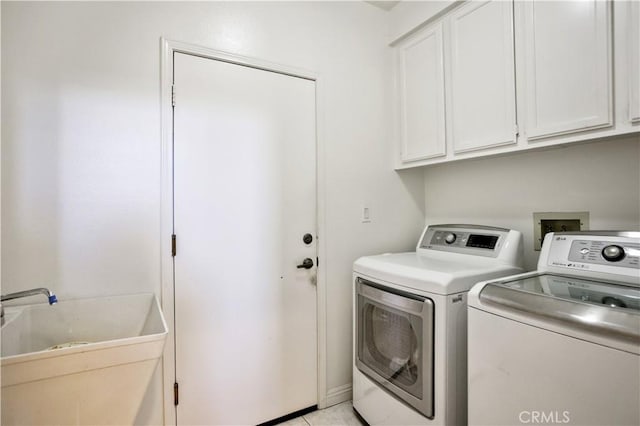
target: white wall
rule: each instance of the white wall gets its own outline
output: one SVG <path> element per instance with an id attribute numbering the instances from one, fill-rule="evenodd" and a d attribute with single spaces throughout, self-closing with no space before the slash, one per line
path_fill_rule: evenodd
<path id="1" fill-rule="evenodd" d="M 327 278 L 328 317 L 327 386 L 330 394 L 347 396 L 351 378 L 351 263 L 362 254 L 412 249 L 423 223 L 424 197 L 422 171 L 393 173 L 390 137 L 390 65 L 385 12 L 361 2 L 283 3 L 208 2 L 204 3 L 50 3 L 2 2 L 2 291 L 7 292 L 43 284 L 54 289 L 61 300 L 76 297 L 149 291 L 160 293 L 160 225 L 161 161 L 159 92 L 160 36 L 314 71 L 321 76 L 323 90 L 319 112 L 326 159 L 326 230 L 327 258 L 322 260 Z M 138 420 L 142 423 L 161 422 L 160 381 L 157 377 Z M 361 204 L 366 201 L 371 206 L 372 224 L 360 223 Z"/>
<path id="2" fill-rule="evenodd" d="M 506 227 L 518 230 L 524 234 L 526 268 L 535 270 L 539 253 L 533 249 L 533 212 L 559 212 L 588 211 L 590 215 L 590 230 L 640 230 L 640 137 L 633 136 L 628 138 L 508 156 L 451 163 L 425 169 L 425 214 L 427 223 L 472 223 Z"/>

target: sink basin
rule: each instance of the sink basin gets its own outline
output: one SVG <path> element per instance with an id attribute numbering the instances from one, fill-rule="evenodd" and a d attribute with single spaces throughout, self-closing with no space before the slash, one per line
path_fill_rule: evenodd
<path id="1" fill-rule="evenodd" d="M 162 353 L 168 330 L 157 300 L 153 294 L 130 295 L 62 301 L 52 306 L 45 304 L 5 307 L 5 322 L 1 330 L 1 350 L 2 424 L 132 424 Z"/>

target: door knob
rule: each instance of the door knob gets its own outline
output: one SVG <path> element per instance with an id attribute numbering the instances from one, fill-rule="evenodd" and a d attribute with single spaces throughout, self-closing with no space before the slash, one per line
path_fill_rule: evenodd
<path id="1" fill-rule="evenodd" d="M 314 265 L 314 263 L 312 259 L 310 258 L 305 258 L 302 263 L 303 264 L 297 265 L 298 270 L 303 268 L 306 269 L 309 269 L 313 267 Z"/>

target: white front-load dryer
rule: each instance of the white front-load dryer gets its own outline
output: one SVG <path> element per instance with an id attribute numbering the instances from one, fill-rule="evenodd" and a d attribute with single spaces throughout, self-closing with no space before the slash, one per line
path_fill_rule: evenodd
<path id="1" fill-rule="evenodd" d="M 467 423 L 466 406 L 466 350 L 467 292 L 477 282 L 522 272 L 523 250 L 521 233 L 513 230 L 475 225 L 433 225 L 425 227 L 415 252 L 362 257 L 354 263 L 354 338 L 353 407 L 371 425 L 463 425 Z"/>

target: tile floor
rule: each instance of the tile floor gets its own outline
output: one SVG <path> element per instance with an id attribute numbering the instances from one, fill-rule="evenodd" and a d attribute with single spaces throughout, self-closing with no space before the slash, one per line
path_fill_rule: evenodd
<path id="1" fill-rule="evenodd" d="M 278 426 L 363 426 L 363 424 L 356 415 L 353 410 L 351 400 L 322 410 L 318 410 L 279 424 Z"/>

